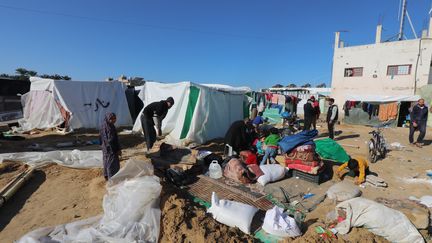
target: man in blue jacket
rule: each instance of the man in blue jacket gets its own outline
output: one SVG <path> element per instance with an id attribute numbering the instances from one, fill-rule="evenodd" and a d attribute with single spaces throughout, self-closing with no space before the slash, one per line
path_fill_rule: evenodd
<path id="1" fill-rule="evenodd" d="M 422 142 L 426 134 L 426 130 L 428 115 L 428 109 L 425 105 L 424 99 L 419 99 L 418 102 L 413 108 L 410 116 L 411 118 L 409 137 L 409 141 L 410 143 L 419 147 L 422 147 Z M 420 132 L 416 142 L 414 142 L 414 133 L 417 129 Z"/>

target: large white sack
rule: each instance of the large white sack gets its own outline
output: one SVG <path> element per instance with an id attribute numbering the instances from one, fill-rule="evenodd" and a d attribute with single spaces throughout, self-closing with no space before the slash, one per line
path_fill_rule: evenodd
<path id="1" fill-rule="evenodd" d="M 260 168 L 264 174 L 257 179 L 257 182 L 264 186 L 270 182 L 273 182 L 281 179 L 285 177 L 286 168 L 278 164 L 267 164 L 265 165 L 261 165 Z"/>
<path id="2" fill-rule="evenodd" d="M 52 151 L 48 152 L 30 152 L 8 153 L 0 154 L 0 163 L 4 161 L 15 161 L 22 162 L 31 166 L 40 166 L 44 165 L 48 163 L 56 163 L 63 166 L 75 168 L 99 168 L 103 166 L 102 157 L 102 151 L 81 151 L 76 149 L 74 150 Z"/>
<path id="3" fill-rule="evenodd" d="M 359 197 L 362 193 L 358 187 L 352 183 L 346 181 L 342 181 L 333 185 L 328 189 L 327 193 L 327 197 L 330 199 L 335 200 L 339 202 L 351 199 L 357 197 Z"/>
<path id="4" fill-rule="evenodd" d="M 264 231 L 270 234 L 281 237 L 296 237 L 302 234 L 294 218 L 292 218 L 288 215 L 284 213 L 282 208 L 275 206 L 275 207 L 267 211 L 264 220 L 262 228 Z"/>
<path id="5" fill-rule="evenodd" d="M 146 162 L 129 160 L 123 168 L 118 172 L 123 179 L 125 172 L 131 172 L 130 177 L 122 181 L 117 180 L 117 183 L 113 183 L 107 186 L 107 194 L 104 196 L 103 203 L 104 214 L 99 216 L 52 227 L 48 227 L 36 230 L 25 235 L 17 243 L 52 242 L 117 242 L 121 243 L 132 242 L 157 242 L 159 237 L 160 216 L 161 214 L 159 206 L 159 196 L 162 188 L 159 182 L 159 178 L 152 174 L 153 170 L 152 166 Z M 141 168 L 141 170 L 132 170 L 135 168 Z"/>
<path id="6" fill-rule="evenodd" d="M 336 228 L 340 234 L 347 234 L 352 227 L 365 227 L 371 232 L 384 238 L 392 242 L 409 243 L 420 243 L 425 242 L 423 238 L 414 226 L 404 214 L 396 210 L 390 208 L 371 200 L 363 198 L 354 198 L 340 203 L 336 206 L 336 210 L 340 209 L 346 212 L 346 219 L 338 224 Z"/>
<path id="7" fill-rule="evenodd" d="M 432 208 L 432 196 L 428 195 L 424 196 L 420 197 L 422 198 L 417 198 L 413 196 L 409 197 L 409 199 L 415 201 L 419 202 L 419 203 L 424 205 L 429 208 Z"/>
<path id="8" fill-rule="evenodd" d="M 226 200 L 219 200 L 219 199 L 214 191 L 212 194 L 212 202 L 211 207 L 206 211 L 212 214 L 214 219 L 219 222 L 223 224 L 227 225 L 231 227 L 237 227 L 246 234 L 250 234 L 250 226 L 253 218 L 258 209 L 252 206 L 238 202 Z"/>

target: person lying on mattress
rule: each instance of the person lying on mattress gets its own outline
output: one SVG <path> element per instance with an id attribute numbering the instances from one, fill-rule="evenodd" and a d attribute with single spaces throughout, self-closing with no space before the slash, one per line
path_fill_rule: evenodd
<path id="1" fill-rule="evenodd" d="M 350 157 L 349 161 L 343 164 L 338 168 L 336 173 L 339 178 L 341 180 L 346 173 L 346 167 L 349 170 L 348 175 L 357 179 L 353 182 L 357 185 L 359 185 L 366 181 L 366 176 L 370 173 L 368 165 L 366 159 L 360 157 L 352 158 Z"/>

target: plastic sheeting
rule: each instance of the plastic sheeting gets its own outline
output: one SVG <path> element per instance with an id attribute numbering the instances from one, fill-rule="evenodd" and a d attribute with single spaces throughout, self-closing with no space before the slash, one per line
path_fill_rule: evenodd
<path id="1" fill-rule="evenodd" d="M 153 175 L 153 168 L 151 164 L 143 161 L 133 160 L 129 160 L 123 168 L 113 177 L 111 182 L 107 187 L 107 193 L 104 197 L 103 202 L 103 206 L 104 214 L 99 216 L 62 225 L 38 229 L 23 236 L 17 243 L 56 242 L 117 242 L 121 243 L 132 242 L 157 242 L 159 237 L 160 217 L 161 213 L 159 207 L 159 197 L 162 188 L 159 181 L 159 178 Z"/>
<path id="2" fill-rule="evenodd" d="M 328 138 L 324 138 L 326 139 L 315 140 L 315 150 L 322 159 L 332 160 L 333 161 L 341 163 L 347 162 L 349 160 L 349 156 L 346 152 L 337 142 L 332 139 Z"/>
<path id="3" fill-rule="evenodd" d="M 5 153 L 0 155 L 0 162 L 7 161 L 18 161 L 23 162 L 31 166 L 40 166 L 44 165 L 48 163 L 56 163 L 63 166 L 75 168 L 99 168 L 103 166 L 102 159 L 102 151 L 93 151 L 68 150 L 64 151 L 38 152 Z"/>
<path id="4" fill-rule="evenodd" d="M 195 84 L 190 82 L 184 82 L 169 84 L 150 82 L 146 83 L 138 96 L 143 100 L 144 106 L 156 101 L 165 100 L 168 96 L 172 96 L 175 100 L 175 104 L 169 111 L 162 123 L 162 132 L 167 135 L 167 141 L 173 144 L 182 145 L 193 142 L 198 143 L 203 143 L 214 138 L 223 137 L 232 122 L 243 119 L 243 114 L 244 88 L 234 88 L 222 85 L 223 86 L 211 85 L 207 86 Z M 183 138 L 182 136 L 184 125 L 187 119 L 186 115 L 188 106 L 190 90 L 191 86 L 199 89 L 199 96 L 193 114 L 189 129 Z M 140 118 L 143 111 L 141 111 L 134 125 L 133 130 L 136 134 L 142 132 L 141 122 Z"/>
<path id="5" fill-rule="evenodd" d="M 20 119 L 19 122 L 20 127 L 25 131 L 29 131 L 35 129 L 39 129 L 43 130 L 61 125 L 64 121 L 59 108 L 54 99 L 51 92 L 42 90 L 38 90 L 34 91 L 31 91 L 26 94 L 22 96 L 23 110 L 23 119 Z"/>
<path id="6" fill-rule="evenodd" d="M 371 103 L 381 103 L 402 102 L 408 102 L 417 101 L 421 97 L 417 95 L 394 95 L 390 96 L 374 95 L 356 95 L 352 94 L 350 95 L 346 95 L 345 98 L 346 101 L 357 101 Z"/>
<path id="7" fill-rule="evenodd" d="M 132 119 L 129 111 L 125 93 L 126 86 L 119 82 L 90 82 L 68 81 L 60 81 L 48 79 L 31 78 L 31 87 L 26 99 L 24 110 L 24 120 L 20 122 L 25 130 L 28 130 L 36 128 L 43 129 L 54 127 L 59 125 L 64 121 L 61 115 L 57 102 L 71 114 L 69 124 L 72 129 L 81 128 L 98 128 L 103 120 L 107 112 L 114 112 L 117 116 L 117 126 L 128 126 L 132 125 Z"/>

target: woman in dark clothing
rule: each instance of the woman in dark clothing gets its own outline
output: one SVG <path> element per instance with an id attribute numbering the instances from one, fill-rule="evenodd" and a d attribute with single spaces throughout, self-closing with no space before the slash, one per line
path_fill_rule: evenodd
<path id="1" fill-rule="evenodd" d="M 113 113 L 107 113 L 103 122 L 101 126 L 100 133 L 100 137 L 102 150 L 103 154 L 103 158 L 104 176 L 107 181 L 109 179 L 119 171 L 120 167 L 119 156 L 121 156 L 121 150 L 115 126 L 114 125 L 116 121 L 116 115 Z"/>
<path id="2" fill-rule="evenodd" d="M 238 155 L 242 150 L 247 150 L 251 146 L 253 133 L 252 135 L 253 128 L 251 123 L 249 119 L 245 119 L 245 120 L 234 121 L 228 130 L 225 136 L 225 144 L 229 144 Z"/>

